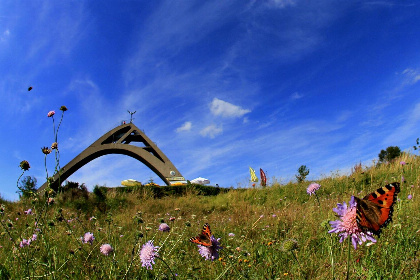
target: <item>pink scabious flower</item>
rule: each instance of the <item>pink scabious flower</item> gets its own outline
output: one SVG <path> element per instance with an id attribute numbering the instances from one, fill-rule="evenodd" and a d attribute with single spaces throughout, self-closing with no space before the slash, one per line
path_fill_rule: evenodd
<path id="1" fill-rule="evenodd" d="M 312 183 L 308 186 L 307 191 L 307 193 L 310 195 L 315 194 L 315 193 L 321 186 L 321 185 L 316 183 Z"/>
<path id="2" fill-rule="evenodd" d="M 409 194 L 407 198 L 409 200 L 411 200 L 413 196 L 410 194 Z"/>
<path id="3" fill-rule="evenodd" d="M 30 241 L 36 241 L 37 239 L 37 234 L 33 234 L 31 238 L 30 237 Z"/>
<path id="4" fill-rule="evenodd" d="M 47 115 L 49 117 L 51 117 L 55 115 L 55 111 L 49 111 Z"/>
<path id="5" fill-rule="evenodd" d="M 220 244 L 220 242 L 219 242 L 221 238 L 216 239 L 212 234 L 210 238 L 212 245 L 208 247 L 207 246 L 199 245 L 198 246 L 200 255 L 206 259 L 204 260 L 209 260 L 214 261 L 214 260 L 219 258 L 219 253 L 218 251 L 223 248 L 219 246 Z"/>
<path id="6" fill-rule="evenodd" d="M 159 231 L 168 232 L 170 231 L 170 226 L 169 228 L 168 224 L 164 223 L 161 223 L 159 226 Z"/>
<path id="7" fill-rule="evenodd" d="M 19 246 L 22 248 L 30 245 L 31 241 L 29 240 L 24 239 L 20 242 Z"/>
<path id="8" fill-rule="evenodd" d="M 152 264 L 155 264 L 154 259 L 157 257 L 159 257 L 158 252 L 159 247 L 153 245 L 153 241 L 149 239 L 149 241 L 145 243 L 142 247 L 140 251 L 140 259 L 142 263 L 142 267 L 146 267 L 146 269 L 148 269 L 152 270 Z"/>
<path id="9" fill-rule="evenodd" d="M 82 238 L 81 236 L 81 239 L 84 244 L 89 243 L 92 245 L 95 238 L 93 234 L 89 232 L 87 232 L 87 234 L 86 232 Z"/>
<path id="10" fill-rule="evenodd" d="M 104 244 L 100 246 L 100 252 L 104 255 L 108 256 L 112 251 L 113 253 L 113 249 L 111 245 L 109 244 Z"/>
<path id="11" fill-rule="evenodd" d="M 345 202 L 337 204 L 337 208 L 333 208 L 333 211 L 339 216 L 340 220 L 330 221 L 332 228 L 328 233 L 339 233 L 340 243 L 344 241 L 347 237 L 351 237 L 352 244 L 356 251 L 358 243 L 360 245 L 368 240 L 376 244 L 376 240 L 373 236 L 373 233 L 367 231 L 363 231 L 359 226 L 357 222 L 356 217 L 357 207 L 356 209 L 357 204 L 353 196 L 352 196 L 349 203 L 349 208 Z"/>

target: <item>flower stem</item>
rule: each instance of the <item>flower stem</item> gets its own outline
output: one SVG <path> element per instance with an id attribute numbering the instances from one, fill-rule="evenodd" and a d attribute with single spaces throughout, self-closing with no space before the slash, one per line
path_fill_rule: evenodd
<path id="1" fill-rule="evenodd" d="M 347 271 L 346 280 L 350 279 L 349 278 L 349 274 L 350 262 L 351 242 L 351 237 L 349 237 L 348 240 L 348 254 L 347 267 Z"/>
<path id="2" fill-rule="evenodd" d="M 320 206 L 320 202 L 318 197 L 316 193 L 317 192 L 314 192 L 317 200 L 318 202 L 319 208 Z"/>
<path id="3" fill-rule="evenodd" d="M 163 258 L 156 256 L 156 259 L 160 259 L 168 268 L 172 275 L 173 279 L 177 279 L 174 277 L 176 277 L 174 273 L 172 271 L 170 267 L 163 259 Z"/>

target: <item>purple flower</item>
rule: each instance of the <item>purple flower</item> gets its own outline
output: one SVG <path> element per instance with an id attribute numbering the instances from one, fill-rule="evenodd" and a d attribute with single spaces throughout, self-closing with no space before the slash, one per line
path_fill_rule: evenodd
<path id="1" fill-rule="evenodd" d="M 113 249 L 111 245 L 109 244 L 104 244 L 100 246 L 100 252 L 105 255 L 108 256 L 112 251 L 113 253 Z"/>
<path id="2" fill-rule="evenodd" d="M 37 234 L 33 234 L 31 238 L 29 239 L 32 243 L 32 241 L 36 241 L 37 239 Z"/>
<path id="3" fill-rule="evenodd" d="M 402 183 L 406 181 L 405 180 L 404 176 L 401 176 L 401 181 Z"/>
<path id="4" fill-rule="evenodd" d="M 212 245 L 208 247 L 207 246 L 199 245 L 198 246 L 200 255 L 206 259 L 207 260 L 209 260 L 214 261 L 214 260 L 219 258 L 219 254 L 218 251 L 223 248 L 219 246 L 220 244 L 219 240 L 221 239 L 219 238 L 217 239 L 212 235 L 210 238 Z"/>
<path id="5" fill-rule="evenodd" d="M 81 237 L 82 242 L 86 244 L 86 243 L 90 243 L 92 246 L 93 242 L 93 241 L 95 238 L 93 234 L 89 232 L 85 233 L 83 237 Z"/>
<path id="6" fill-rule="evenodd" d="M 19 246 L 22 248 L 30 245 L 31 241 L 29 240 L 24 239 L 20 242 Z"/>
<path id="7" fill-rule="evenodd" d="M 23 212 L 27 215 L 31 215 L 32 213 L 32 209 L 27 209 L 29 210 L 26 210 Z"/>
<path id="8" fill-rule="evenodd" d="M 234 237 L 236 235 L 233 233 L 229 233 L 228 236 L 230 237 Z"/>
<path id="9" fill-rule="evenodd" d="M 159 247 L 153 245 L 153 241 L 151 240 L 150 240 L 143 245 L 140 251 L 140 259 L 142 263 L 142 267 L 146 267 L 146 269 L 148 269 L 152 270 L 152 264 L 155 264 L 154 259 L 157 257 L 159 257 L 158 252 Z"/>
<path id="10" fill-rule="evenodd" d="M 55 115 L 55 111 L 49 111 L 47 115 L 49 117 L 51 117 Z"/>
<path id="11" fill-rule="evenodd" d="M 411 200 L 413 196 L 411 195 L 412 194 L 408 195 L 407 199 L 410 200 Z"/>
<path id="12" fill-rule="evenodd" d="M 307 193 L 310 195 L 315 194 L 315 192 L 322 186 L 316 183 L 312 183 L 308 186 L 307 191 Z"/>
<path id="13" fill-rule="evenodd" d="M 406 163 L 405 161 L 401 161 L 400 164 L 401 165 L 403 166 L 407 164 Z"/>
<path id="14" fill-rule="evenodd" d="M 161 223 L 159 226 L 159 230 L 164 232 L 168 232 L 170 231 L 170 227 L 165 223 Z"/>
<path id="15" fill-rule="evenodd" d="M 332 210 L 336 212 L 340 219 L 335 221 L 330 221 L 332 228 L 328 233 L 339 233 L 340 243 L 344 241 L 347 237 L 351 237 L 352 244 L 356 250 L 357 248 L 357 244 L 361 245 L 364 242 L 368 240 L 374 243 L 377 241 L 374 238 L 372 233 L 368 231 L 363 231 L 358 225 L 356 219 L 357 204 L 353 196 L 352 196 L 349 203 L 349 209 L 346 203 L 341 204 L 337 203 L 337 207 Z"/>

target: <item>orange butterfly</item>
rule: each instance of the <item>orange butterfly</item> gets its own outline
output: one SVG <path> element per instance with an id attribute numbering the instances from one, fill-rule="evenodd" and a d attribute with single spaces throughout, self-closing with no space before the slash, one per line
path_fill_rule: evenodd
<path id="1" fill-rule="evenodd" d="M 210 226 L 207 222 L 203 227 L 202 231 L 201 232 L 198 236 L 190 238 L 190 241 L 199 245 L 210 247 L 213 245 L 211 239 L 212 234 L 211 231 Z"/>
<path id="2" fill-rule="evenodd" d="M 394 182 L 376 190 L 376 191 L 372 193 L 367 195 L 362 199 L 355 197 L 354 198 L 357 203 L 356 215 L 356 219 L 359 226 L 364 230 L 369 231 L 379 236 L 382 228 L 386 227 L 392 220 L 393 206 L 397 199 L 397 195 L 400 191 L 400 185 L 398 182 Z"/>

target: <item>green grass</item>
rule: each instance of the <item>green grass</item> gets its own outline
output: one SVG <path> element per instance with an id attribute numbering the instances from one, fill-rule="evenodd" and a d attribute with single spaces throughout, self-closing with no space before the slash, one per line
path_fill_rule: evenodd
<path id="1" fill-rule="evenodd" d="M 90 193 L 86 196 L 74 194 L 59 194 L 52 205 L 46 205 L 44 197 L 11 203 L 3 200 L 4 210 L 0 217 L 2 222 L 0 241 L 0 279 L 73 279 L 172 279 L 172 272 L 177 274 L 176 279 L 333 279 L 346 279 L 348 242 L 339 243 L 336 234 L 327 234 L 330 228 L 328 221 L 337 219 L 332 210 L 339 203 L 348 202 L 352 194 L 361 197 L 388 183 L 396 181 L 401 182 L 401 176 L 405 177 L 397 203 L 394 208 L 393 222 L 384 229 L 376 244 L 367 247 L 365 243 L 356 250 L 351 247 L 350 279 L 420 279 L 420 186 L 420 159 L 413 155 L 406 154 L 393 163 L 370 168 L 359 169 L 350 176 L 330 175 L 316 181 L 322 186 L 317 192 L 320 206 L 315 197 L 307 194 L 306 189 L 310 182 L 301 183 L 275 184 L 263 189 L 233 190 L 215 195 L 202 195 L 196 190 L 183 191 L 172 189 L 173 195 L 156 195 L 159 191 L 141 188 L 128 191 L 108 189 L 104 197 Z M 198 235 L 204 223 L 210 223 L 214 237 L 221 238 L 220 258 L 214 261 L 207 261 L 199 255 L 197 246 L 189 242 L 189 238 Z M 153 240 L 155 246 L 160 246 L 159 255 L 165 262 L 158 258 L 150 271 L 141 266 L 137 251 L 147 240 Z M 298 249 L 292 252 L 282 252 L 283 241 L 294 238 L 298 243 Z M 99 247 L 107 242 L 116 250 L 108 256 L 101 255 Z M 83 244 L 80 239 L 86 232 L 92 232 L 95 237 L 93 244 Z M 37 232 L 38 238 L 27 247 L 21 248 L 19 244 L 23 238 L 27 239 Z M 169 233 L 157 231 L 162 220 L 172 228 Z M 34 215 L 25 215 L 24 211 L 31 208 Z M 403 166 L 398 163 L 403 160 L 409 164 Z M 410 200 L 406 199 L 409 194 L 414 197 Z M 169 217 L 176 217 L 175 221 L 170 221 Z"/>

